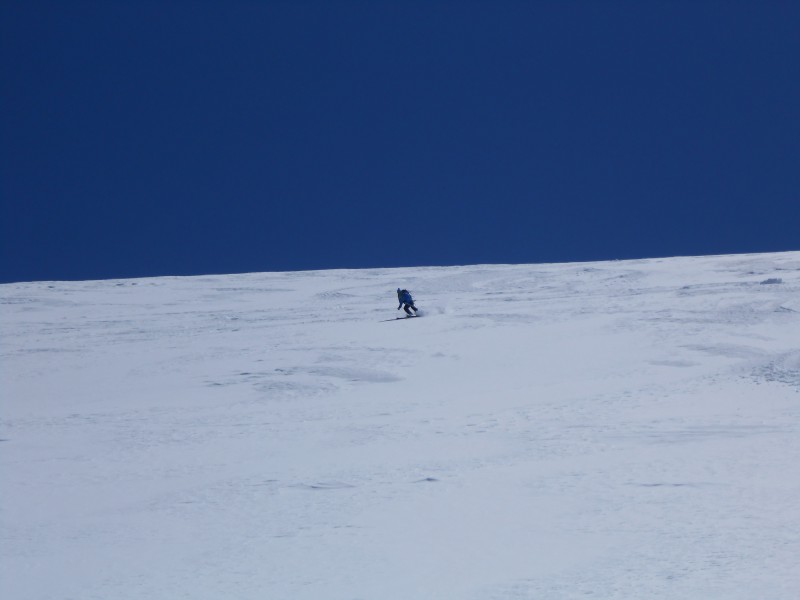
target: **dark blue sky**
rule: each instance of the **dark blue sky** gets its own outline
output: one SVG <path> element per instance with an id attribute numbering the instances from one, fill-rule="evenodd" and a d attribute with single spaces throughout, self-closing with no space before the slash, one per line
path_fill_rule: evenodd
<path id="1" fill-rule="evenodd" d="M 242 2 L 3 0 L 0 6 L 1 281 L 96 278 L 352 267 L 542 262 L 787 250 L 800 250 L 800 1 L 485 1 Z"/>

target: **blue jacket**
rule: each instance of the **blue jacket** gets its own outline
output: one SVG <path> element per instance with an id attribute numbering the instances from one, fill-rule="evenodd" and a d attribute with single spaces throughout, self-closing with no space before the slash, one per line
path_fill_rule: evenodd
<path id="1" fill-rule="evenodd" d="M 410 293 L 406 290 L 402 290 L 398 289 L 397 294 L 400 305 L 404 304 L 413 305 L 414 301 Z"/>

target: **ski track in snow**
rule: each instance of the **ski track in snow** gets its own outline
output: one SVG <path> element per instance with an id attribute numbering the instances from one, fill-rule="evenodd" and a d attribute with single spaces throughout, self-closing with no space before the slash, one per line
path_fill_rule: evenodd
<path id="1" fill-rule="evenodd" d="M 800 599 L 800 251 L 787 253 L 570 264 L 350 270 L 103 281 L 19 283 L 0 286 L 0 474 L 0 597 L 19 600 L 79 598 L 506 599 L 641 598 Z M 397 286 L 411 289 L 424 317 L 394 324 Z"/>

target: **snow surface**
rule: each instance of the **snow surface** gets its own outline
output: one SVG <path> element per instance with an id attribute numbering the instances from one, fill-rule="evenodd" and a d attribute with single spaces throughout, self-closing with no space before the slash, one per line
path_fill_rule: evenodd
<path id="1" fill-rule="evenodd" d="M 105 281 L 20 283 L 1 286 L 0 597 L 6 599 L 570 599 L 575 598 L 800 599 L 800 252 L 578 264 L 324 271 Z M 397 286 L 410 288 L 425 317 L 394 322 Z"/>

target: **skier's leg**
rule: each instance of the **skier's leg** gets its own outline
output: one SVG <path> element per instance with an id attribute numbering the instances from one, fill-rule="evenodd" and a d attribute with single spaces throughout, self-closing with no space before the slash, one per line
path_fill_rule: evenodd
<path id="1" fill-rule="evenodd" d="M 408 304 L 404 304 L 404 310 L 410 317 L 411 315 L 411 311 L 409 310 L 409 306 Z"/>
<path id="2" fill-rule="evenodd" d="M 413 305 L 410 305 L 411 308 L 414 312 L 416 314 L 418 309 L 412 304 Z"/>

